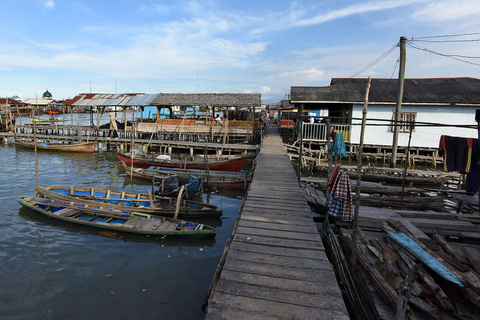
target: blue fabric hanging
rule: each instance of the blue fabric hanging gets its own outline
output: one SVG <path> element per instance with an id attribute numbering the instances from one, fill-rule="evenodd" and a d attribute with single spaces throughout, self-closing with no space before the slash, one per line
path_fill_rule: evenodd
<path id="1" fill-rule="evenodd" d="M 333 156 L 347 157 L 346 148 L 343 135 L 342 133 L 335 133 L 333 146 L 332 151 Z"/>

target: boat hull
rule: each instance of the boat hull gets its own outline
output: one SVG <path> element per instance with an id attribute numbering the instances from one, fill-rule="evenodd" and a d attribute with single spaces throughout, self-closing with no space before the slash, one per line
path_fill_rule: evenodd
<path id="1" fill-rule="evenodd" d="M 66 202 L 62 203 L 55 200 L 45 198 L 25 197 L 17 200 L 22 206 L 36 211 L 53 218 L 78 224 L 110 230 L 131 233 L 152 235 L 185 236 L 215 236 L 215 229 L 209 226 L 197 223 L 145 214 L 130 212 L 125 212 L 114 210 L 108 210 L 86 207 L 73 206 Z"/>
<path id="2" fill-rule="evenodd" d="M 44 186 L 38 188 L 38 194 L 54 199 L 71 202 L 76 204 L 87 205 L 94 207 L 111 208 L 115 208 L 126 211 L 132 211 L 162 216 L 173 217 L 176 212 L 177 198 L 166 197 L 129 192 L 125 192 L 112 190 L 80 187 L 56 186 Z M 222 213 L 216 206 L 188 200 L 181 200 L 178 215 L 180 217 L 221 217 Z"/>
<path id="3" fill-rule="evenodd" d="M 43 150 L 63 152 L 89 153 L 94 153 L 96 146 L 97 142 L 92 142 L 72 144 L 58 144 L 40 143 L 36 143 L 33 141 L 29 141 L 17 139 L 16 138 L 15 143 L 16 147 L 31 149 L 35 149 L 35 143 L 37 150 Z"/>
<path id="4" fill-rule="evenodd" d="M 152 166 L 170 168 L 201 169 L 199 170 L 205 169 L 207 165 L 209 170 L 226 171 L 240 171 L 244 166 L 246 162 L 246 156 L 238 157 L 232 157 L 229 159 L 221 159 L 217 161 L 211 161 L 207 164 L 204 162 L 197 162 L 181 160 L 169 160 L 165 161 L 159 160 L 155 160 L 155 158 L 148 158 L 136 155 L 132 158 L 130 154 L 118 153 L 119 160 L 124 162 L 127 166 L 131 166 L 132 164 L 137 167 L 148 167 Z"/>
<path id="5" fill-rule="evenodd" d="M 252 178 L 252 172 L 226 171 L 220 171 L 210 170 L 207 174 L 206 170 L 192 169 L 181 170 L 177 168 L 154 167 L 148 168 L 137 168 L 128 166 L 122 161 L 122 165 L 127 175 L 131 177 L 156 182 L 160 182 L 170 175 L 175 175 L 181 178 L 189 178 L 192 176 L 199 177 L 200 175 L 204 187 L 222 189 L 246 189 Z"/>

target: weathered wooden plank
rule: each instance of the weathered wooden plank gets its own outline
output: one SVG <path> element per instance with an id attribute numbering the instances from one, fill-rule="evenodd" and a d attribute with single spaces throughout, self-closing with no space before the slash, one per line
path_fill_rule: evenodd
<path id="1" fill-rule="evenodd" d="M 276 207 L 272 205 L 264 205 L 256 203 L 251 203 L 247 202 L 244 206 L 244 210 L 257 211 L 270 212 L 278 214 L 300 215 L 304 216 L 311 215 L 311 211 L 309 207 L 299 207 L 295 208 L 289 207 Z"/>
<path id="2" fill-rule="evenodd" d="M 330 264 L 325 254 L 321 238 L 313 221 L 312 212 L 300 187 L 295 173 L 277 132 L 271 132 L 274 128 L 269 128 L 269 132 L 262 145 L 262 149 L 257 159 L 255 175 L 247 193 L 238 224 L 227 254 L 220 277 L 213 295 L 209 300 L 206 319 L 349 319 L 343 300 Z"/>
<path id="3" fill-rule="evenodd" d="M 248 212 L 243 211 L 241 215 L 241 220 L 258 221 L 266 222 L 271 223 L 292 225 L 303 226 L 311 226 L 313 219 L 311 216 L 303 216 L 281 215 L 277 215 L 273 213 L 266 213 L 256 212 L 246 211 Z"/>
<path id="4" fill-rule="evenodd" d="M 285 212 L 303 212 L 310 213 L 311 209 L 310 208 L 306 202 L 306 200 L 304 204 L 299 205 L 292 204 L 294 205 L 286 205 L 282 206 L 277 204 L 273 202 L 272 203 L 268 203 L 264 201 L 252 200 L 253 201 L 248 201 L 245 205 L 246 208 L 252 208 L 267 209 L 274 210 L 278 212 L 284 211 Z"/>
<path id="5" fill-rule="evenodd" d="M 253 235 L 235 234 L 234 241 L 237 241 L 251 243 L 264 245 L 271 246 L 283 247 L 288 248 L 311 249 L 316 248 L 323 247 L 322 242 L 320 241 L 308 241 L 285 239 L 276 238 L 270 237 L 266 237 L 257 235 Z"/>
<path id="6" fill-rule="evenodd" d="M 228 320 L 247 319 L 326 319 L 347 320 L 351 319 L 345 311 L 341 311 L 311 307 L 307 307 L 271 301 L 264 299 L 258 299 L 233 295 L 229 294 L 220 293 L 214 296 L 207 311 L 206 320 L 220 320 L 224 319 Z"/>
<path id="7" fill-rule="evenodd" d="M 283 287 L 281 290 L 270 286 L 266 287 L 260 285 L 241 283 L 236 281 L 220 280 L 215 289 L 218 292 L 259 299 L 267 299 L 271 301 L 282 303 L 287 303 L 299 306 L 313 307 L 332 310 L 342 310 L 344 306 L 340 291 L 336 285 L 332 286 L 332 293 L 327 293 L 321 287 L 322 294 L 317 294 L 317 292 L 306 292 L 296 291 L 292 288 Z M 301 287 L 308 287 L 304 283 Z"/>
<path id="8" fill-rule="evenodd" d="M 247 199 L 251 202 L 259 202 L 267 204 L 270 204 L 276 207 L 278 207 L 286 205 L 295 207 L 298 206 L 304 207 L 306 204 L 306 200 L 304 196 L 302 194 L 302 198 L 290 199 L 290 196 L 282 195 L 271 196 L 257 195 L 252 195 L 248 194 Z"/>
<path id="9" fill-rule="evenodd" d="M 307 241 L 312 241 L 321 242 L 320 234 L 316 233 L 311 233 L 291 232 L 283 230 L 274 230 L 255 228 L 238 226 L 235 234 L 243 234 L 253 236 L 260 236 L 277 238 L 282 239 L 298 240 Z"/>
<path id="10" fill-rule="evenodd" d="M 281 223 L 267 222 L 258 221 L 258 222 L 245 219 L 240 219 L 238 226 L 245 227 L 249 227 L 266 229 L 273 230 L 281 230 L 293 232 L 310 233 L 314 233 L 318 234 L 317 228 L 311 222 L 306 225 L 298 225 L 290 224 L 286 225 Z"/>
<path id="11" fill-rule="evenodd" d="M 300 248 L 302 249 L 294 248 L 277 247 L 267 246 L 263 245 L 254 243 L 246 243 L 233 241 L 230 246 L 230 250 L 236 250 L 250 252 L 259 253 L 269 255 L 275 255 L 289 257 L 294 257 L 310 259 L 325 259 L 326 257 L 323 246 L 322 247 L 308 248 Z"/>
<path id="12" fill-rule="evenodd" d="M 165 221 L 155 230 L 160 231 L 165 231 L 171 224 L 171 222 L 169 221 Z"/>
<path id="13" fill-rule="evenodd" d="M 299 267 L 312 269 L 325 270 L 331 270 L 330 264 L 326 256 L 324 256 L 313 258 L 309 258 L 293 256 L 286 256 L 274 255 L 266 253 L 262 253 L 234 250 L 231 247 L 227 258 L 232 259 L 248 261 L 261 261 L 265 264 L 272 264 L 282 266 Z"/>
<path id="14" fill-rule="evenodd" d="M 326 285 L 329 284 L 336 287 L 338 291 L 338 286 L 336 282 L 336 278 L 333 275 L 331 270 L 315 270 L 306 268 L 302 268 L 265 264 L 261 262 L 245 261 L 226 258 L 222 273 L 226 271 L 226 270 L 239 272 L 258 276 L 262 275 L 271 277 L 279 280 L 279 281 L 287 279 L 307 281 L 320 282 Z M 273 282 L 273 279 L 269 280 Z"/>

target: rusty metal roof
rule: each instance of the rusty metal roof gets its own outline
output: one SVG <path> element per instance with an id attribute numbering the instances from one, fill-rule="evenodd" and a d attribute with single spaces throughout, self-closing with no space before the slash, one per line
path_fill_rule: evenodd
<path id="1" fill-rule="evenodd" d="M 168 94 L 164 93 L 154 94 L 98 94 L 81 94 L 77 96 L 72 100 L 71 105 L 76 106 L 146 106 L 150 105 L 163 106 L 203 106 L 236 107 L 249 107 L 253 106 L 257 107 L 261 107 L 261 94 L 239 94 L 227 93 L 223 94 L 219 93 L 193 94 Z"/>

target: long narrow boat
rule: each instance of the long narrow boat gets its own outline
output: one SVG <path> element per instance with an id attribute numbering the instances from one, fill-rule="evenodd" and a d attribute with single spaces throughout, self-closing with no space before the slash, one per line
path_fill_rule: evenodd
<path id="1" fill-rule="evenodd" d="M 52 118 L 54 117 L 46 119 L 36 118 L 30 118 L 31 121 L 38 124 L 49 123 L 64 122 L 65 120 L 65 118 Z"/>
<path id="2" fill-rule="evenodd" d="M 193 235 L 210 236 L 216 235 L 213 227 L 202 224 L 175 219 L 134 212 L 128 212 L 111 209 L 104 209 L 94 208 L 86 206 L 72 205 L 67 202 L 52 199 L 35 197 L 24 197 L 17 200 L 21 205 L 41 213 L 50 217 L 79 224 L 117 231 L 141 234 L 156 235 L 191 236 Z"/>
<path id="3" fill-rule="evenodd" d="M 126 153 L 118 152 L 118 156 L 119 160 L 124 162 L 127 165 L 131 165 L 133 160 L 133 165 L 139 167 L 149 167 L 153 166 L 160 167 L 191 169 L 205 169 L 223 171 L 240 171 L 246 163 L 246 154 L 224 155 L 220 156 L 214 155 L 208 155 L 206 159 L 204 155 L 197 155 L 194 157 L 182 157 L 170 156 L 159 154 L 147 154 L 143 153 L 134 155 L 132 160 L 132 153 Z"/>
<path id="4" fill-rule="evenodd" d="M 57 143 L 39 142 L 35 143 L 33 140 L 15 139 L 15 146 L 23 148 L 34 149 L 37 144 L 37 149 L 40 150 L 58 151 L 65 152 L 91 153 L 94 152 L 97 144 L 96 141 L 92 142 L 74 143 Z"/>
<path id="5" fill-rule="evenodd" d="M 166 175 L 175 175 L 181 178 L 201 177 L 203 185 L 208 188 L 229 189 L 245 189 L 251 180 L 253 175 L 251 172 L 227 171 L 221 171 L 211 170 L 207 171 L 198 169 L 187 169 L 185 170 L 176 168 L 154 167 L 144 168 L 127 166 L 122 160 L 122 165 L 127 175 L 131 177 L 152 181 L 160 182 L 164 179 Z"/>
<path id="6" fill-rule="evenodd" d="M 177 198 L 166 197 L 130 192 L 101 189 L 82 187 L 56 186 L 43 186 L 38 188 L 38 193 L 43 196 L 68 202 L 102 208 L 115 208 L 126 211 L 132 211 L 165 216 L 174 216 L 176 210 L 177 202 Z M 218 209 L 213 205 L 187 200 L 180 200 L 179 217 L 220 217 L 223 211 Z"/>

